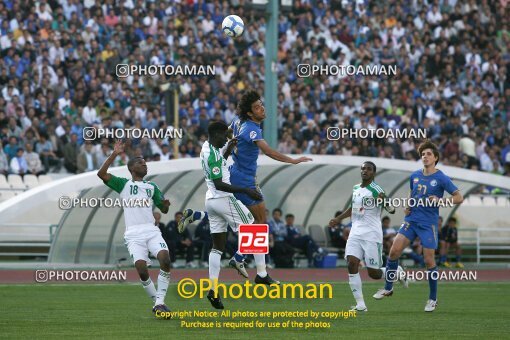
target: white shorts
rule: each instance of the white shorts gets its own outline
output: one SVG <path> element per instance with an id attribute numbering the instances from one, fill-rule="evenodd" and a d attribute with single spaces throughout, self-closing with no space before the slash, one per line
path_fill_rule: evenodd
<path id="1" fill-rule="evenodd" d="M 363 240 L 355 238 L 348 238 L 346 245 L 345 252 L 345 258 L 347 261 L 347 256 L 353 256 L 365 262 L 365 266 L 376 269 L 382 267 L 382 243 L 371 241 Z"/>
<path id="2" fill-rule="evenodd" d="M 146 225 L 144 226 L 138 226 L 128 227 L 124 235 L 125 245 L 126 245 L 134 263 L 139 260 L 143 260 L 150 264 L 151 262 L 149 258 L 149 251 L 155 258 L 160 250 L 168 250 L 167 245 L 161 234 L 161 232 L 158 227 L 150 225 Z"/>
<path id="3" fill-rule="evenodd" d="M 208 213 L 211 234 L 218 233 L 227 232 L 228 225 L 234 232 L 238 232 L 239 225 L 244 224 L 253 224 L 254 219 L 248 208 L 241 202 L 231 195 L 227 197 L 224 197 L 212 199 L 206 199 L 205 206 Z"/>

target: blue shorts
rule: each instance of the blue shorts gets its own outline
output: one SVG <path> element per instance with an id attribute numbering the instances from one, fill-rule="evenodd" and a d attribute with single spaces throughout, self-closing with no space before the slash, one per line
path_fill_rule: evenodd
<path id="1" fill-rule="evenodd" d="M 248 175 L 238 170 L 237 171 L 232 165 L 229 170 L 230 170 L 230 181 L 232 185 L 247 188 L 255 189 L 262 193 L 256 182 L 256 178 Z M 248 207 L 251 206 L 256 205 L 263 202 L 263 200 L 258 201 L 253 199 L 246 194 L 242 193 L 234 193 L 234 196 L 246 206 Z"/>
<path id="2" fill-rule="evenodd" d="M 408 238 L 412 243 L 416 237 L 419 237 L 422 245 L 425 248 L 434 249 L 438 248 L 438 225 L 423 224 L 414 222 L 404 222 L 398 232 Z"/>

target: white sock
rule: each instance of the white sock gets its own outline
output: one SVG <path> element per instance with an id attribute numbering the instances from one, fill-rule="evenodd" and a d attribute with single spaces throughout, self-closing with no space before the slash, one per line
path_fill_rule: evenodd
<path id="1" fill-rule="evenodd" d="M 381 267 L 380 269 L 382 272 L 382 279 L 385 280 L 386 267 Z"/>
<path id="2" fill-rule="evenodd" d="M 349 284 L 354 297 L 357 303 L 357 306 L 365 306 L 365 303 L 363 298 L 362 289 L 362 282 L 359 273 L 355 274 L 349 274 Z"/>
<path id="3" fill-rule="evenodd" d="M 211 285 L 214 285 L 214 280 L 218 280 L 221 267 L 221 260 L 222 252 L 218 250 L 213 248 L 210 253 L 209 256 L 209 278 L 211 281 Z"/>
<path id="4" fill-rule="evenodd" d="M 151 299 L 154 304 L 156 297 L 156 289 L 150 277 L 149 277 L 147 281 L 145 281 L 141 280 L 142 285 L 147 294 Z"/>
<path id="5" fill-rule="evenodd" d="M 254 256 L 257 272 L 258 275 L 262 278 L 263 278 L 267 276 L 265 258 L 265 254 L 255 254 L 252 256 Z"/>
<path id="6" fill-rule="evenodd" d="M 164 304 L 164 302 L 166 295 L 170 279 L 170 272 L 166 272 L 162 270 L 160 270 L 160 272 L 158 276 L 158 281 L 156 297 L 155 305 Z"/>

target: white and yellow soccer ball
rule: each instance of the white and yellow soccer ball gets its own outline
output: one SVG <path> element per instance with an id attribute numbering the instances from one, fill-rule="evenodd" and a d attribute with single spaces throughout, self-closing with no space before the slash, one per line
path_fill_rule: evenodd
<path id="1" fill-rule="evenodd" d="M 241 36 L 243 34 L 244 30 L 244 23 L 242 19 L 238 16 L 236 15 L 227 15 L 229 16 L 225 17 L 222 23 L 222 29 L 224 33 L 228 36 L 232 38 L 237 38 Z"/>

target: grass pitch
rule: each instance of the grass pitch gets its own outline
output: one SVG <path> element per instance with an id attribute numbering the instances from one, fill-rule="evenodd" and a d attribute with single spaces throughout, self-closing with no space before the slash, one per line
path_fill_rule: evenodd
<path id="1" fill-rule="evenodd" d="M 302 339 L 375 338 L 379 339 L 412 338 L 508 338 L 510 329 L 508 318 L 510 307 L 510 283 L 440 283 L 438 291 L 438 307 L 434 313 L 425 313 L 423 309 L 428 296 L 428 283 L 413 283 L 408 290 L 396 285 L 394 296 L 377 301 L 370 296 L 380 287 L 382 283 L 363 283 L 363 290 L 369 311 L 354 318 L 330 320 L 322 318 L 314 321 L 329 322 L 331 328 L 298 329 L 294 328 L 224 329 L 182 328 L 180 319 L 160 320 L 154 318 L 148 298 L 140 285 L 126 284 L 85 285 L 79 284 L 64 285 L 60 284 L 0 285 L 1 316 L 0 321 L 0 337 L 9 339 L 22 338 L 55 339 L 76 338 L 139 339 L 144 338 L 201 339 Z M 226 310 L 263 312 L 308 310 L 319 311 L 346 311 L 354 303 L 348 283 L 333 283 L 333 299 L 301 300 L 260 300 L 254 299 L 224 300 Z M 207 300 L 198 298 L 186 299 L 178 297 L 175 283 L 170 287 L 166 302 L 172 311 L 215 311 Z M 291 320 L 305 322 L 312 319 L 283 318 L 274 320 L 269 318 L 257 318 L 264 322 L 270 322 Z M 246 322 L 255 321 L 250 317 L 231 320 L 221 318 L 217 321 Z M 191 317 L 185 321 L 216 321 L 209 318 Z"/>

